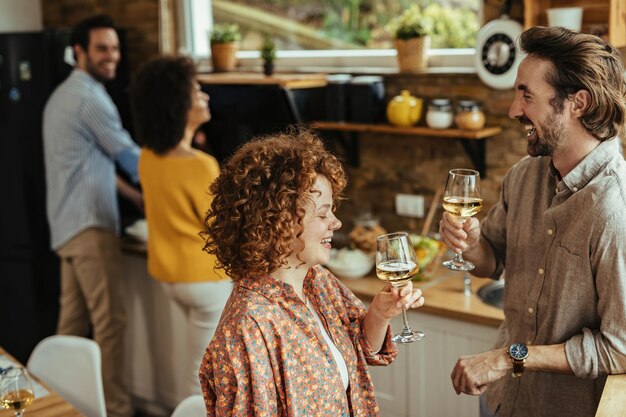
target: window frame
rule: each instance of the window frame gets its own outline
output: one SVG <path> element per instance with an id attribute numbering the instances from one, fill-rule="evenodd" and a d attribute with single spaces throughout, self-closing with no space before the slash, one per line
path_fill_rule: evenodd
<path id="1" fill-rule="evenodd" d="M 343 72 L 350 70 L 354 72 L 372 72 L 371 69 L 378 69 L 382 72 L 397 72 L 396 49 L 357 49 L 352 50 L 281 50 L 277 51 L 276 65 L 283 69 L 295 71 L 317 70 L 322 69 Z M 178 2 L 179 10 L 178 17 L 180 46 L 179 53 L 190 55 L 198 64 L 200 71 L 210 69 L 210 58 L 209 35 L 213 22 L 211 0 L 183 0 Z M 469 67 L 474 68 L 475 48 L 464 48 L 454 49 L 433 49 L 429 50 L 428 68 L 436 70 L 441 68 L 454 69 L 465 72 Z M 255 67 L 262 64 L 259 51 L 240 51 L 236 54 L 241 67 Z"/>

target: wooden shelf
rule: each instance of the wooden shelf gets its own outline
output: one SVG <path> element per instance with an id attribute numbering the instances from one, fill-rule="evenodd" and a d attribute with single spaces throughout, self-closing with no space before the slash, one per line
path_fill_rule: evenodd
<path id="1" fill-rule="evenodd" d="M 297 74 L 277 73 L 269 76 L 259 73 L 231 72 L 221 73 L 198 74 L 196 78 L 200 84 L 239 85 L 276 85 L 288 89 L 318 88 L 326 86 L 327 83 L 325 74 Z"/>
<path id="2" fill-rule="evenodd" d="M 321 121 L 315 121 L 310 124 L 312 128 L 322 131 L 332 131 L 340 133 L 339 139 L 346 152 L 348 163 L 353 166 L 359 166 L 359 146 L 358 135 L 363 133 L 380 134 L 387 134 L 422 137 L 434 137 L 452 139 L 460 141 L 464 149 L 476 168 L 485 179 L 486 175 L 485 139 L 498 134 L 503 130 L 498 126 L 488 127 L 478 130 L 448 129 L 436 129 L 425 127 L 398 127 L 386 124 L 375 124 Z"/>
<path id="3" fill-rule="evenodd" d="M 376 133 L 423 136 L 457 139 L 461 138 L 465 139 L 480 140 L 494 136 L 500 133 L 502 129 L 499 127 L 488 127 L 478 130 L 448 129 L 435 129 L 427 127 L 401 127 L 385 124 L 373 124 L 355 123 L 322 121 L 316 121 L 311 123 L 311 127 L 320 130 L 328 130 L 363 133 Z"/>
<path id="4" fill-rule="evenodd" d="M 524 0 L 524 27 L 528 28 L 539 25 L 547 25 L 546 9 L 550 8 L 559 7 L 583 7 L 583 13 L 582 32 L 591 29 L 597 30 L 603 28 L 607 31 L 606 36 L 607 40 L 615 47 L 621 48 L 626 46 L 626 2 L 623 0 Z"/>

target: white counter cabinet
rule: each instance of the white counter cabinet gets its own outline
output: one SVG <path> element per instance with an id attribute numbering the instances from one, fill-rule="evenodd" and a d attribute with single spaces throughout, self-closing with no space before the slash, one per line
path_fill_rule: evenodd
<path id="1" fill-rule="evenodd" d="M 452 386 L 450 375 L 457 360 L 460 356 L 491 350 L 497 338 L 497 328 L 416 312 L 409 312 L 409 320 L 412 328 L 422 330 L 426 335 L 423 340 L 407 345 L 398 345 L 399 354 L 395 362 L 386 367 L 370 367 L 381 412 L 381 417 L 479 417 L 478 397 L 456 394 Z M 394 333 L 402 330 L 402 320 L 399 316 L 392 323 Z"/>

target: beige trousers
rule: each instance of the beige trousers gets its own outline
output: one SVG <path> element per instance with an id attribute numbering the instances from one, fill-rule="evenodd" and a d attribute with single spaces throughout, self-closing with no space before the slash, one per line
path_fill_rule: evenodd
<path id="1" fill-rule="evenodd" d="M 129 417 L 134 414 L 130 396 L 124 387 L 123 378 L 124 360 L 123 362 L 124 336 L 126 321 L 124 305 L 123 264 L 119 240 L 115 234 L 104 229 L 90 228 L 81 232 L 57 251 L 61 259 L 61 281 L 60 314 L 57 333 L 63 335 L 88 336 L 90 324 L 93 330 L 93 338 L 99 344 L 102 354 L 102 376 L 108 417 Z"/>

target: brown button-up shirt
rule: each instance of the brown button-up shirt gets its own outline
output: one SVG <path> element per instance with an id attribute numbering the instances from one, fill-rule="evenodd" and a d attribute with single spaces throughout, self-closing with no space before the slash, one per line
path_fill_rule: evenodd
<path id="1" fill-rule="evenodd" d="M 549 157 L 524 158 L 511 169 L 504 180 L 500 201 L 489 213 L 481 227 L 483 237 L 492 245 L 498 264 L 494 279 L 505 270 L 506 280 L 504 303 L 505 318 L 498 347 L 517 342 L 538 345 L 565 344 L 566 356 L 575 376 L 544 372 L 525 372 L 521 378 L 504 377 L 489 386 L 486 396 L 492 411 L 499 410 L 497 416 L 594 416 L 608 374 L 626 373 L 626 164 L 612 140 L 602 143 L 561 180 Z"/>
<path id="2" fill-rule="evenodd" d="M 316 320 L 310 310 L 299 298 L 291 286 L 268 276 L 242 279 L 237 282 L 226 306 L 214 337 L 208 347 L 200 369 L 200 378 L 208 416 L 305 417 L 342 417 L 351 416 L 368 417 L 380 415 L 367 365 L 387 365 L 395 359 L 397 350 L 389 328 L 382 348 L 378 354 L 373 353 L 362 326 L 366 310 L 362 302 L 322 266 L 309 269 L 302 290 L 319 315 L 324 327 L 345 360 L 349 377 L 349 388 L 345 390 L 336 362 Z"/>

